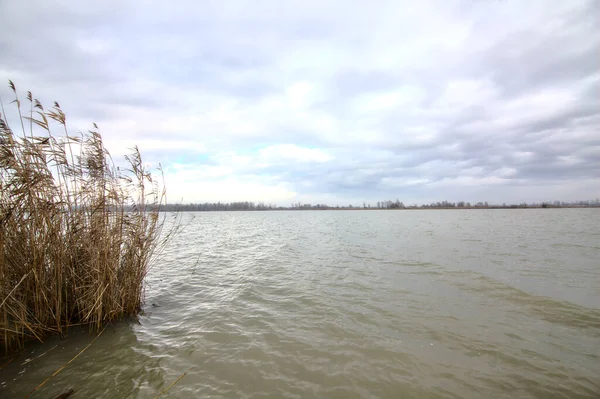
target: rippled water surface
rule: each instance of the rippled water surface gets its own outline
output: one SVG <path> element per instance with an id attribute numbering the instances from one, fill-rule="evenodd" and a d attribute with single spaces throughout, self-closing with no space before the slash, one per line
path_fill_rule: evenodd
<path id="1" fill-rule="evenodd" d="M 600 210 L 586 209 L 544 210 L 245 212 L 184 214 L 184 220 L 194 217 L 185 231 L 171 243 L 148 277 L 147 305 L 138 322 L 124 322 L 106 329 L 96 342 L 31 397 L 49 398 L 71 387 L 76 391 L 73 398 L 130 397 L 152 398 L 187 372 L 163 397 L 196 398 L 600 398 Z M 74 330 L 68 340 L 53 338 L 42 345 L 34 345 L 0 369 L 0 397 L 23 397 L 93 340 L 87 332 Z"/>

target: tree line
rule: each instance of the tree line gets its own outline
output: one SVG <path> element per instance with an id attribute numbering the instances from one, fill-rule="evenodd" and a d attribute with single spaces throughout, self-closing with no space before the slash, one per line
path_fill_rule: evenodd
<path id="1" fill-rule="evenodd" d="M 177 204 L 165 204 L 161 206 L 161 211 L 170 212 L 199 212 L 222 211 L 257 211 L 280 210 L 347 210 L 370 209 L 507 209 L 530 208 L 554 208 L 577 207 L 600 207 L 600 199 L 589 201 L 574 201 L 570 202 L 562 201 L 558 201 L 535 203 L 530 203 L 524 202 L 516 204 L 491 204 L 486 201 L 474 203 L 462 201 L 455 202 L 447 201 L 440 201 L 427 204 L 413 205 L 406 205 L 398 199 L 394 201 L 390 200 L 379 201 L 374 204 L 363 202 L 362 206 L 348 205 L 342 205 L 330 206 L 325 204 L 293 203 L 287 207 L 261 202 L 241 201 L 228 203 L 224 202 Z"/>

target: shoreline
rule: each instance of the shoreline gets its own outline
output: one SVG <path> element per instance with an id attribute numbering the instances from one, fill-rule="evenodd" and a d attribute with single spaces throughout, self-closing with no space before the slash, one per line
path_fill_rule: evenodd
<path id="1" fill-rule="evenodd" d="M 181 212 L 198 212 L 202 213 L 221 212 L 258 212 L 281 211 L 407 211 L 430 210 L 445 210 L 449 211 L 468 210 L 519 210 L 552 209 L 600 209 L 600 205 L 578 206 L 556 206 L 552 205 L 546 206 L 536 205 L 526 206 L 518 205 L 512 206 L 464 207 L 415 207 L 393 208 L 378 208 L 348 207 L 331 207 L 291 208 L 277 207 L 262 209 L 224 209 L 208 210 L 186 209 L 186 204 L 182 206 L 176 206 L 171 209 L 161 209 L 158 211 L 162 213 Z"/>

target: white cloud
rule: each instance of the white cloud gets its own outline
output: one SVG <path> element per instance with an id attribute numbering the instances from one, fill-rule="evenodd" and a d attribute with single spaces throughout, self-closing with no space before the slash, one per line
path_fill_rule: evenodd
<path id="1" fill-rule="evenodd" d="M 259 176 L 251 175 L 233 176 L 210 174 L 216 170 L 212 167 L 208 173 L 200 168 L 193 169 L 179 170 L 173 173 L 166 173 L 165 178 L 170 202 L 181 202 L 185 203 L 198 202 L 224 202 L 247 201 L 286 204 L 298 195 L 288 184 L 283 182 L 264 181 Z M 221 179 L 213 179 L 218 176 Z"/>
<path id="2" fill-rule="evenodd" d="M 303 148 L 293 144 L 284 144 L 280 145 L 269 146 L 258 151 L 258 159 L 266 161 L 281 163 L 287 162 L 310 163 L 321 163 L 329 161 L 333 159 L 333 157 L 323 150 L 315 148 Z"/>

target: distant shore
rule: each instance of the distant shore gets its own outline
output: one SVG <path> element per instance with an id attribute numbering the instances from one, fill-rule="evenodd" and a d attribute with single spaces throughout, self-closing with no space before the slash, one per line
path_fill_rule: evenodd
<path id="1" fill-rule="evenodd" d="M 426 205 L 422 206 L 388 207 L 389 208 L 376 207 L 357 207 L 353 206 L 343 207 L 308 206 L 294 207 L 278 207 L 274 206 L 262 207 L 249 207 L 245 208 L 235 207 L 215 207 L 213 208 L 199 207 L 194 204 L 168 204 L 160 207 L 160 212 L 212 212 L 267 211 L 308 211 L 312 210 L 317 211 L 349 211 L 367 211 L 386 210 L 390 211 L 417 210 L 487 210 L 491 209 L 496 210 L 527 209 L 586 209 L 595 208 L 600 209 L 600 204 L 580 205 L 558 205 L 544 204 L 495 206 L 497 205 L 481 206 L 444 206 L 439 207 Z"/>

